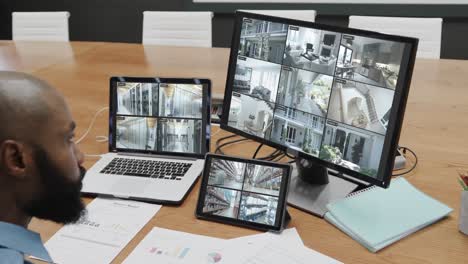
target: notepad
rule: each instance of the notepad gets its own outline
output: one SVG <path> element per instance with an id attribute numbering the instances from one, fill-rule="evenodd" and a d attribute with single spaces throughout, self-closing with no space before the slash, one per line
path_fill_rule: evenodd
<path id="1" fill-rule="evenodd" d="M 327 205 L 328 212 L 325 215 L 325 219 L 350 236 L 371 251 L 375 252 L 447 216 L 453 209 L 427 195 L 416 188 L 403 178 L 397 178 L 392 181 L 389 189 L 384 189 L 376 187 L 372 187 L 351 195 L 345 199 L 334 202 Z"/>

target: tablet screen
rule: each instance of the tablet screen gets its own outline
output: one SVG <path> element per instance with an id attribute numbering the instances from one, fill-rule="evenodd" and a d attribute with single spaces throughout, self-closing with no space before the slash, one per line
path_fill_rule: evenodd
<path id="1" fill-rule="evenodd" d="M 199 202 L 202 208 L 201 213 L 206 216 L 216 217 L 219 219 L 229 219 L 236 222 L 244 222 L 248 225 L 251 223 L 266 226 L 278 226 L 282 219 L 285 200 L 285 194 L 284 187 L 289 179 L 289 166 L 275 163 L 246 160 L 235 158 L 229 158 L 222 156 L 211 156 L 206 162 L 204 176 L 202 196 Z"/>

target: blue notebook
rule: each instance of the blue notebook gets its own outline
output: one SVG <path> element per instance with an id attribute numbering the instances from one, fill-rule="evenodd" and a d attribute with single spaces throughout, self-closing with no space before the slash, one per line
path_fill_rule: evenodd
<path id="1" fill-rule="evenodd" d="M 325 215 L 325 219 L 350 236 L 371 251 L 375 252 L 399 240 L 404 237 L 433 223 L 447 216 L 452 210 L 452 209 L 420 191 L 403 178 L 392 179 L 391 186 L 387 189 L 376 187 L 369 188 L 351 195 L 344 199 L 331 203 L 327 205 L 328 212 Z"/>

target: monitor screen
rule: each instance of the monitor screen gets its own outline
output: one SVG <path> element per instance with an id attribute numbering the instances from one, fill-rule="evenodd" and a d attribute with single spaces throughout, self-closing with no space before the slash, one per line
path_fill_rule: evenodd
<path id="1" fill-rule="evenodd" d="M 158 82 L 154 81 L 139 82 L 134 80 L 116 81 L 113 94 L 114 102 L 112 111 L 115 112 L 115 124 L 112 128 L 115 142 L 115 150 L 137 150 L 155 153 L 178 153 L 202 155 L 206 153 L 206 128 L 204 128 L 207 119 L 206 117 L 203 97 L 205 88 L 203 84 L 177 83 Z"/>
<path id="2" fill-rule="evenodd" d="M 324 45 L 328 45 L 328 46 L 336 44 L 335 43 L 335 41 L 336 35 L 332 34 L 325 34 L 323 38 L 323 41 Z"/>
<path id="3" fill-rule="evenodd" d="M 331 49 L 323 47 L 321 51 L 321 54 L 320 55 L 325 57 L 329 57 L 331 54 Z"/>
<path id="4" fill-rule="evenodd" d="M 287 170 L 281 167 L 276 167 L 223 159 L 213 158 L 211 163 L 205 196 L 203 206 L 203 213 L 216 215 L 234 219 L 268 225 L 276 225 L 279 214 L 278 209 L 279 197 L 283 179 L 287 176 Z"/>
<path id="5" fill-rule="evenodd" d="M 380 186 L 388 185 L 401 126 L 417 45 L 416 39 L 380 34 L 378 33 L 239 12 L 237 14 L 225 94 L 225 107 L 221 124 L 224 129 L 309 159 L 316 163 Z M 310 43 L 324 56 L 328 54 L 326 62 L 318 56 L 306 59 L 304 53 Z M 336 41 L 335 45 L 330 46 L 332 38 Z M 245 52 L 245 47 L 250 47 L 250 52 Z"/>

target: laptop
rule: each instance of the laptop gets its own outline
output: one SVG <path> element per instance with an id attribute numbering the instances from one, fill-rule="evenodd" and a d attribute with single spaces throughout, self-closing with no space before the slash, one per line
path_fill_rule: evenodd
<path id="1" fill-rule="evenodd" d="M 205 153 L 209 152 L 210 144 L 210 117 L 211 83 L 208 79 L 154 78 L 113 77 L 110 80 L 109 137 L 109 153 L 103 155 L 101 159 L 90 168 L 83 179 L 82 193 L 94 195 L 98 194 L 130 199 L 169 204 L 181 204 L 203 169 Z"/>

